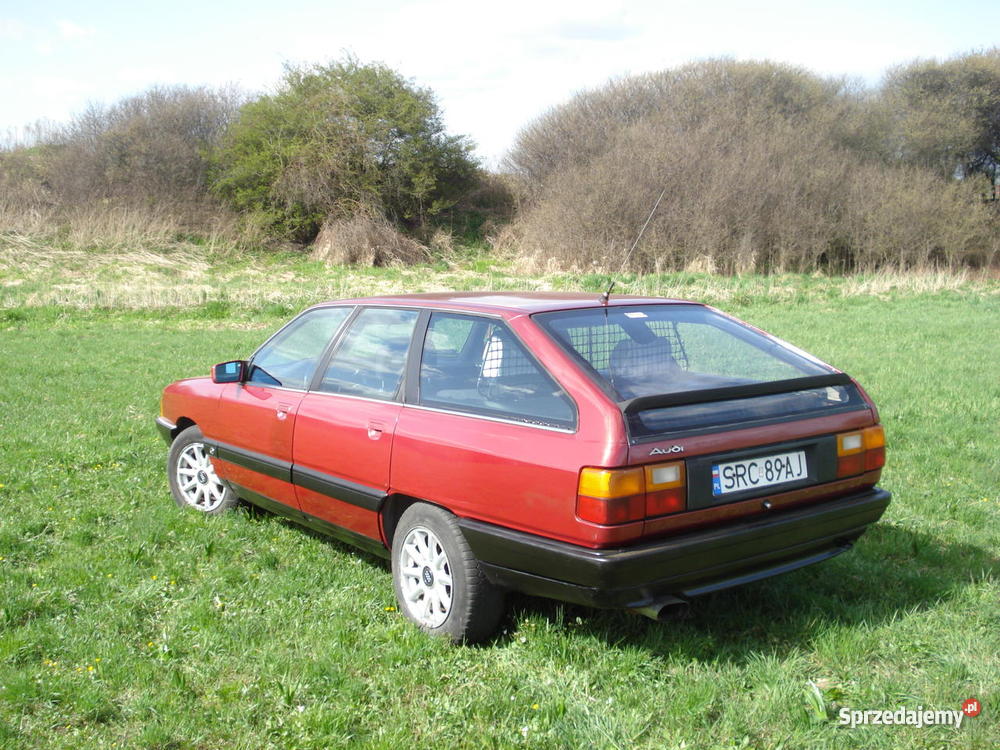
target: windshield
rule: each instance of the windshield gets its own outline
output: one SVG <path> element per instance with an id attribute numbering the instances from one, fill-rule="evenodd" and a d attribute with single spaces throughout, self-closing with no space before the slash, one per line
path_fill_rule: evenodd
<path id="1" fill-rule="evenodd" d="M 697 305 L 668 304 L 593 308 L 538 314 L 534 318 L 593 373 L 604 388 L 618 401 L 640 397 L 770 382 L 828 374 L 832 371 L 804 353 L 711 310 Z"/>

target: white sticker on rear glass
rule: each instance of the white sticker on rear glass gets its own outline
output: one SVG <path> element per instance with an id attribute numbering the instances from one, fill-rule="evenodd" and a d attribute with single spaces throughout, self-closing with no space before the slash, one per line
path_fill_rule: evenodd
<path id="1" fill-rule="evenodd" d="M 641 312 L 625 312 L 625 316 L 629 318 L 646 318 L 648 317 L 645 313 Z"/>

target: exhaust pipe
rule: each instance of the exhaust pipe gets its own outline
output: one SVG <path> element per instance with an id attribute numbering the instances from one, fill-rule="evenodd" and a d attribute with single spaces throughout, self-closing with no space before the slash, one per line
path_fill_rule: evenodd
<path id="1" fill-rule="evenodd" d="M 629 611 L 660 622 L 685 616 L 689 609 L 689 601 L 675 596 L 666 596 L 641 607 L 629 608 Z"/>

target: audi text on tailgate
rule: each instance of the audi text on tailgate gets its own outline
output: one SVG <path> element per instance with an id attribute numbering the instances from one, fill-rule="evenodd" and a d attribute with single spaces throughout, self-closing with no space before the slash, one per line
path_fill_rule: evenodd
<path id="1" fill-rule="evenodd" d="M 207 513 L 221 513 L 243 499 L 390 559 L 399 608 L 423 629 L 459 642 L 489 638 L 502 618 L 504 591 L 514 590 L 592 606 L 636 609 L 652 617 L 689 598 L 785 572 L 841 554 L 882 514 L 891 496 L 876 487 L 885 458 L 884 436 L 874 404 L 854 380 L 793 346 L 705 305 L 657 298 L 615 297 L 605 303 L 592 295 L 453 293 L 343 300 L 311 307 L 284 326 L 246 360 L 216 364 L 211 377 L 181 380 L 165 388 L 158 425 L 169 446 L 168 477 L 176 503 Z"/>

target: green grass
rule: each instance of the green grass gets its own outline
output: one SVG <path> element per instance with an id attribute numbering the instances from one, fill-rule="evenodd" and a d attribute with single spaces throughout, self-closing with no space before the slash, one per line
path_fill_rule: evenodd
<path id="1" fill-rule="evenodd" d="M 334 274 L 361 288 L 370 279 L 407 287 L 408 271 L 328 271 L 291 257 L 252 261 L 265 271 L 225 298 L 211 284 L 205 298 L 143 311 L 121 306 L 56 304 L 48 295 L 68 267 L 55 264 L 49 276 L 6 266 L 1 281 L 33 278 L 35 302 L 6 285 L 0 330 L 3 377 L 0 406 L 0 748 L 134 748 L 530 747 L 535 748 L 988 748 L 1000 744 L 1000 563 L 1000 346 L 1000 297 L 996 283 L 878 284 L 866 291 L 858 280 L 794 277 L 724 280 L 679 275 L 654 282 L 680 289 L 710 289 L 709 300 L 857 375 L 881 407 L 890 447 L 883 485 L 895 494 L 887 516 L 849 553 L 821 565 L 699 600 L 688 619 L 661 624 L 628 615 L 515 596 L 502 635 L 486 646 L 457 648 L 419 634 L 396 610 L 385 563 L 266 514 L 243 510 L 215 519 L 179 511 L 169 497 L 164 471 L 165 447 L 152 429 L 161 388 L 175 378 L 206 373 L 212 363 L 244 355 Z M 838 727 L 838 709 L 956 708 L 969 696 L 981 698 L 984 713 L 959 728 Z M 235 260 L 217 260 L 206 267 L 219 278 L 243 273 Z M 425 268 L 414 277 L 445 287 L 449 272 Z M 283 274 L 302 275 L 308 288 L 289 292 Z M 539 286 L 508 269 L 509 285 Z M 577 281 L 595 289 L 603 279 Z"/>

